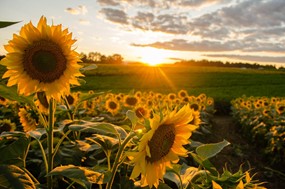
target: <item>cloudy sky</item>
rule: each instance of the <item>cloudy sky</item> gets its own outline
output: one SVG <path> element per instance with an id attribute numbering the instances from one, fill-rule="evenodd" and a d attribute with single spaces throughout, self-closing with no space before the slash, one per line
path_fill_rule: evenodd
<path id="1" fill-rule="evenodd" d="M 61 24 L 71 32 L 77 41 L 75 46 L 78 52 L 88 53 L 94 51 L 107 55 L 120 54 L 127 60 L 166 62 L 171 62 L 179 60 L 199 59 L 218 60 L 234 62 L 240 61 L 245 62 L 254 62 L 278 65 L 285 65 L 285 0 L 48 0 L 0 0 L 0 21 L 23 21 L 15 25 L 0 30 L 0 54 L 6 54 L 3 46 L 11 39 L 13 33 L 18 33 L 22 25 L 30 21 L 36 25 L 42 15 L 46 16 L 49 23 Z"/>

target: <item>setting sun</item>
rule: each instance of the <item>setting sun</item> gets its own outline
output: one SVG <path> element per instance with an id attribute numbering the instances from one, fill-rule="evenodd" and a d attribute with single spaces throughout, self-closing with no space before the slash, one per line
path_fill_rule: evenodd
<path id="1" fill-rule="evenodd" d="M 168 62 L 168 55 L 165 51 L 149 48 L 145 48 L 141 53 L 141 60 L 142 62 L 147 64 L 151 66 L 155 66 L 159 64 L 166 63 Z"/>

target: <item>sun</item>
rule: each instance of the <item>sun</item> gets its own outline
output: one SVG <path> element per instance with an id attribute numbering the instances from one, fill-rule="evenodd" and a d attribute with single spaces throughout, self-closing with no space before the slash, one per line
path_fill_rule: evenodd
<path id="1" fill-rule="evenodd" d="M 151 66 L 156 66 L 160 64 L 167 63 L 167 59 L 168 54 L 166 52 L 158 50 L 159 49 L 149 48 L 145 48 L 141 53 L 141 62 L 145 63 Z"/>

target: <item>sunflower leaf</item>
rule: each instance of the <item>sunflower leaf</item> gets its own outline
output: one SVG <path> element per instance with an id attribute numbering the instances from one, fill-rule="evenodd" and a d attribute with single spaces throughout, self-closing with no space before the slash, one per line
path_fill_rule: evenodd
<path id="1" fill-rule="evenodd" d="M 0 21 L 0 28 L 8 27 L 8 26 L 16 24 L 22 21 L 13 22 L 9 21 Z"/>
<path id="2" fill-rule="evenodd" d="M 73 131 L 77 131 L 89 133 L 94 133 L 113 136 L 119 137 L 118 136 L 122 138 L 120 139 L 124 139 L 127 135 L 127 132 L 122 128 L 113 124 L 109 123 L 100 122 L 96 122 L 80 121 L 77 125 L 76 123 L 69 125 L 69 127 L 68 128 Z"/>
<path id="3" fill-rule="evenodd" d="M 36 189 L 36 187 L 34 183 L 28 174 L 24 171 L 15 165 L 0 165 L 0 184 L 1 188 L 8 188 L 27 189 Z"/>
<path id="4" fill-rule="evenodd" d="M 110 175 L 111 173 L 107 171 L 105 172 L 99 172 L 89 169 L 85 167 L 76 166 L 72 165 L 65 165 L 67 166 L 63 166 L 57 167 L 51 171 L 48 175 L 49 176 L 54 176 L 58 175 L 59 176 L 63 176 L 68 178 L 87 188 L 91 188 L 91 184 L 93 183 L 98 184 L 103 184 L 107 183 L 110 179 Z"/>
<path id="5" fill-rule="evenodd" d="M 1 158 L 0 159 L 0 164 L 12 164 L 20 166 L 23 166 L 24 164 L 24 156 L 27 150 L 28 150 L 28 146 L 30 141 L 26 136 L 19 136 L 17 139 L 13 138 L 6 138 L 2 139 L 0 149 Z M 19 134 L 17 133 L 16 133 L 17 135 Z M 9 135 L 12 136 L 14 135 Z"/>
<path id="6" fill-rule="evenodd" d="M 228 141 L 224 140 L 221 142 L 217 143 L 205 144 L 201 145 L 196 148 L 196 152 L 201 159 L 204 160 L 208 159 L 218 154 L 222 149 L 230 144 Z"/>
<path id="7" fill-rule="evenodd" d="M 136 115 L 136 113 L 134 111 L 130 110 L 129 109 L 126 113 L 127 118 L 131 121 L 132 125 L 133 129 L 137 123 L 139 119 Z"/>
<path id="8" fill-rule="evenodd" d="M 41 137 L 45 134 L 46 134 L 46 129 L 44 128 L 36 128 L 38 129 L 27 132 L 27 134 L 34 138 L 38 140 L 40 140 Z"/>

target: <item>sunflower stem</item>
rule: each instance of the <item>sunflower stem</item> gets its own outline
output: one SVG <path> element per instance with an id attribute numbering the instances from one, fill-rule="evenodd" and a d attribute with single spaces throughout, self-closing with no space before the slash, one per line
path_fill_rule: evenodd
<path id="1" fill-rule="evenodd" d="M 111 170 L 111 177 L 110 181 L 106 184 L 106 189 L 111 189 L 112 187 L 112 186 L 115 176 L 116 173 L 119 165 L 121 164 L 120 160 L 123 152 L 125 148 L 128 143 L 136 134 L 135 132 L 131 132 L 125 139 L 119 149 L 117 154 L 116 155 L 114 163 Z"/>
<path id="2" fill-rule="evenodd" d="M 63 97 L 65 103 L 68 110 L 68 113 L 69 119 L 73 121 L 74 119 L 74 114 L 71 109 L 67 99 L 66 97 Z"/>
<path id="3" fill-rule="evenodd" d="M 72 131 L 70 130 L 69 130 L 65 133 L 63 133 L 63 135 L 58 142 L 54 149 L 53 155 L 53 159 L 59 149 L 60 145 L 61 145 L 65 138 L 67 138 L 68 134 Z"/>
<path id="4" fill-rule="evenodd" d="M 40 140 L 36 139 L 36 140 L 38 143 L 41 150 L 41 152 L 42 154 L 45 167 L 46 173 L 48 173 L 48 163 L 46 154 L 43 146 Z"/>
<path id="5" fill-rule="evenodd" d="M 47 138 L 47 146 L 48 150 L 47 154 L 48 160 L 48 173 L 50 173 L 53 168 L 53 158 L 54 160 L 53 153 L 54 152 L 53 145 L 53 136 L 54 118 L 54 100 L 55 99 L 51 98 L 49 104 L 49 114 L 48 121 Z M 52 186 L 53 180 L 52 176 L 48 176 L 47 179 L 47 181 L 48 189 L 52 189 Z"/>

